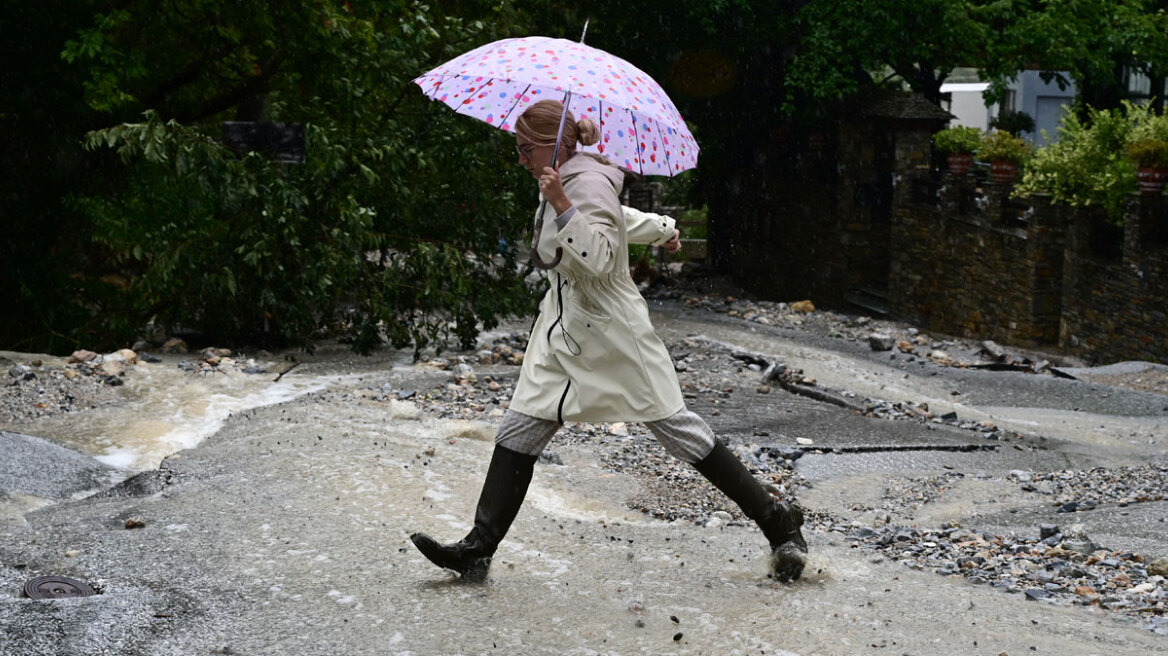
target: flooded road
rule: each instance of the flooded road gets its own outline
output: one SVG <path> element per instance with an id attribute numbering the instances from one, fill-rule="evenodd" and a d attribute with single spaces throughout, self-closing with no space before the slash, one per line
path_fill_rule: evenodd
<path id="1" fill-rule="evenodd" d="M 449 383 L 449 374 L 411 366 L 397 354 L 357 359 L 339 349 L 323 351 L 280 380 L 161 373 L 132 391 L 133 400 L 101 417 L 45 422 L 42 435 L 87 451 L 133 477 L 107 493 L 56 502 L 0 526 L 0 654 L 30 654 L 663 654 L 1146 654 L 1164 650 L 1168 642 L 1130 617 L 1092 607 L 1060 605 L 912 567 L 860 549 L 847 533 L 821 529 L 807 532 L 812 555 L 803 581 L 783 586 L 765 578 L 764 539 L 757 529 L 732 523 L 662 522 L 630 510 L 625 501 L 642 491 L 640 479 L 602 466 L 594 444 L 552 443 L 562 463 L 538 465 L 527 502 L 497 555 L 486 585 L 465 585 L 427 563 L 409 544 L 408 535 L 420 529 L 453 540 L 468 531 L 494 432 L 489 422 L 434 418 L 400 397 Z M 1164 415 L 1111 415 L 1085 404 L 1096 391 L 1077 389 L 1038 404 L 1047 393 L 1028 378 L 1015 384 L 908 371 L 847 349 L 832 349 L 685 317 L 655 316 L 665 337 L 694 334 L 779 358 L 817 378 L 819 385 L 892 400 L 926 401 L 935 408 L 1013 425 L 1056 448 L 965 453 L 806 455 L 795 466 L 814 484 L 799 494 L 803 505 L 864 521 L 878 513 L 855 508 L 883 498 L 891 481 L 952 471 L 993 472 L 1058 463 L 1138 462 L 1165 453 Z M 953 440 L 955 436 L 906 423 L 869 429 L 845 413 L 823 411 L 811 400 L 770 394 L 752 417 L 795 435 L 864 439 Z M 1010 505 L 1011 495 L 998 482 L 970 475 L 960 483 L 961 493 L 924 506 L 911 520 L 929 526 L 969 521 Z M 35 603 L 16 592 L 32 574 L 54 573 L 95 582 L 100 596 Z M 711 421 L 735 440 L 764 438 L 744 432 L 732 405 Z M 145 527 L 126 529 L 130 517 Z"/>

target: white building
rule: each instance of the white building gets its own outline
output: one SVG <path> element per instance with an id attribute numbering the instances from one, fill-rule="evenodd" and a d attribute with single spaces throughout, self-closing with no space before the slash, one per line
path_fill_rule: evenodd
<path id="1" fill-rule="evenodd" d="M 1003 111 L 1022 111 L 1035 119 L 1036 130 L 1021 135 L 1040 146 L 1057 140 L 1057 129 L 1063 115 L 1064 108 L 1072 103 L 1076 94 L 1074 83 L 1069 83 L 1066 89 L 1060 89 L 1057 83 L 1042 81 L 1038 71 L 1024 71 L 1010 84 L 1006 96 L 1001 103 L 986 105 L 983 94 L 990 84 L 980 82 L 942 84 L 941 91 L 943 95 L 942 107 L 957 117 L 950 124 L 979 128 L 984 131 L 990 129 L 990 121 Z M 1047 140 L 1042 139 L 1045 130 Z"/>

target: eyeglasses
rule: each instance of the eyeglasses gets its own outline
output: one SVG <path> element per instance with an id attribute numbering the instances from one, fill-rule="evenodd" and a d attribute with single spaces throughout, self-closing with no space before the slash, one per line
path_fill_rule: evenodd
<path id="1" fill-rule="evenodd" d="M 540 147 L 549 147 L 554 146 L 554 143 L 529 143 L 521 146 L 516 144 L 516 151 L 519 156 L 530 159 L 535 148 Z"/>

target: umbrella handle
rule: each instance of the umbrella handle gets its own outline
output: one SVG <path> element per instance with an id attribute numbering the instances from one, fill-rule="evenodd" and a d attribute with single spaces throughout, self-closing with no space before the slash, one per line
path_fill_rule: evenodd
<path id="1" fill-rule="evenodd" d="M 536 224 L 530 253 L 532 261 L 536 267 L 546 271 L 553 268 L 562 260 L 563 250 L 557 246 L 553 260 L 549 263 L 543 261 L 538 254 L 537 249 L 543 225 L 543 216 L 547 203 L 546 199 L 541 202 L 538 215 L 539 219 Z M 561 117 L 551 162 L 551 167 L 556 170 L 556 163 L 561 144 L 564 127 L 568 111 L 568 107 L 572 94 L 568 92 L 563 103 L 564 109 Z M 585 24 L 585 33 L 588 28 Z"/>
<path id="2" fill-rule="evenodd" d="M 553 268 L 559 264 L 562 259 L 563 250 L 560 246 L 556 248 L 555 255 L 550 263 L 543 261 L 538 253 L 538 246 L 542 230 L 543 222 L 543 212 L 548 201 L 544 200 L 541 204 L 539 214 L 540 217 L 535 226 L 530 253 L 531 260 L 536 267 L 543 270 L 548 270 Z"/>

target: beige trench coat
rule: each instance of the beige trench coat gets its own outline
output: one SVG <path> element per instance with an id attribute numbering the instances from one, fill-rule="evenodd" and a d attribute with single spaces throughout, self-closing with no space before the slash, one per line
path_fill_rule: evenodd
<path id="1" fill-rule="evenodd" d="M 685 407 L 672 361 L 650 322 L 646 304 L 631 277 L 628 264 L 628 243 L 662 244 L 673 236 L 674 222 L 671 218 L 624 209 L 618 203 L 624 175 L 618 168 L 605 165 L 586 155 L 576 155 L 559 168 L 565 192 L 577 212 L 562 229 L 557 231 L 555 211 L 548 203 L 538 250 L 544 261 L 551 261 L 557 246 L 563 249 L 563 260 L 547 273 L 551 287 L 542 300 L 510 408 L 528 416 L 557 421 L 630 421 L 649 422 L 668 418 Z"/>

